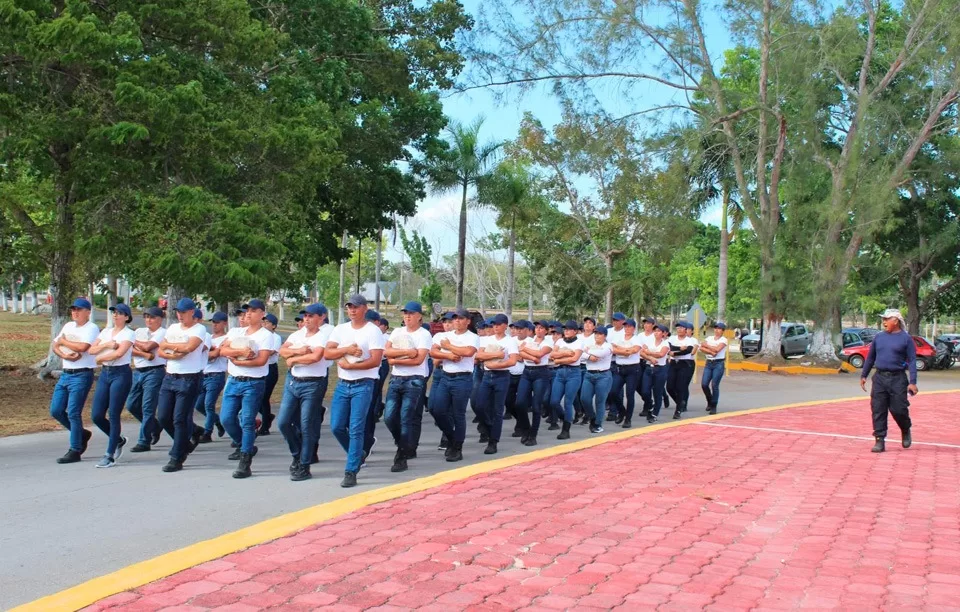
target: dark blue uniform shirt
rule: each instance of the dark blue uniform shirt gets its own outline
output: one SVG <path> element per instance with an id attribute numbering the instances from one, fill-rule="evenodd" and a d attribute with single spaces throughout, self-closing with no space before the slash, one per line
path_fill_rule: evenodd
<path id="1" fill-rule="evenodd" d="M 909 370 L 909 384 L 916 384 L 917 380 L 916 359 L 916 346 L 911 335 L 903 331 L 895 333 L 882 332 L 876 336 L 870 346 L 869 351 L 862 370 L 862 378 L 867 378 L 874 365 L 878 370 L 895 371 Z"/>

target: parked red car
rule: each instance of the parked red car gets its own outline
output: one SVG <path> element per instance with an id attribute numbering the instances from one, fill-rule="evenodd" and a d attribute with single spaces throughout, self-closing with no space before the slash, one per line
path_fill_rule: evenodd
<path id="1" fill-rule="evenodd" d="M 916 367 L 918 371 L 930 369 L 936 356 L 936 348 L 920 336 L 913 336 L 916 347 Z M 846 359 L 851 365 L 857 368 L 861 368 L 868 354 L 870 346 L 869 344 L 855 346 L 850 346 L 842 349 L 842 358 Z"/>

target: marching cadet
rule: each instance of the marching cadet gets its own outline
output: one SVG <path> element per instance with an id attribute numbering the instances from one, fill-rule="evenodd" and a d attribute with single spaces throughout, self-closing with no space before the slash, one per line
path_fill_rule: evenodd
<path id="1" fill-rule="evenodd" d="M 397 446 L 392 472 L 401 472 L 407 469 L 407 460 L 413 457 L 417 442 L 414 437 L 416 433 L 415 421 L 418 417 L 417 409 L 422 399 L 429 370 L 427 356 L 433 343 L 430 333 L 423 328 L 422 304 L 412 301 L 405 304 L 402 310 L 404 326 L 394 330 L 385 344 L 385 354 L 392 369 L 387 394 L 384 421 Z"/>
<path id="2" fill-rule="evenodd" d="M 554 418 L 563 420 L 562 430 L 557 439 L 569 439 L 571 426 L 574 418 L 574 397 L 578 394 L 580 386 L 580 364 L 583 351 L 583 345 L 577 334 L 579 326 L 576 321 L 568 320 L 564 326 L 563 335 L 559 342 L 555 343 L 554 348 L 550 355 L 550 360 L 555 363 L 557 367 L 552 386 L 550 403 L 554 414 Z M 554 430 L 559 427 L 554 423 L 548 428 Z M 565 402 L 562 407 L 561 401 Z"/>
<path id="3" fill-rule="evenodd" d="M 378 367 L 378 374 L 371 399 L 371 405 L 367 413 L 367 420 L 365 425 L 363 451 L 361 462 L 361 468 L 365 463 L 367 458 L 378 441 L 375 435 L 376 431 L 376 424 L 380 419 L 384 409 L 383 396 L 383 388 L 385 380 L 389 372 L 389 363 L 384 355 Z M 368 309 L 365 315 L 365 319 L 376 327 L 381 334 L 384 346 L 388 336 L 384 335 L 380 322 L 382 318 L 376 310 Z"/>
<path id="4" fill-rule="evenodd" d="M 227 336 L 228 318 L 225 312 L 214 312 L 210 319 L 212 325 L 213 333 L 207 335 L 208 349 L 206 366 L 204 367 L 201 388 L 196 401 L 195 410 L 205 416 L 204 425 L 204 432 L 198 443 L 212 443 L 212 433 L 215 426 L 218 432 L 218 437 L 224 437 L 225 431 L 216 410 L 216 405 L 221 393 L 225 387 L 228 364 L 228 360 L 220 354 L 220 349 Z"/>
<path id="5" fill-rule="evenodd" d="M 52 349 L 63 361 L 63 372 L 54 389 L 50 407 L 50 415 L 70 432 L 69 449 L 63 457 L 57 459 L 57 463 L 66 464 L 80 461 L 82 454 L 86 451 L 92 432 L 83 428 L 82 411 L 93 382 L 93 371 L 96 364 L 95 358 L 89 351 L 93 343 L 98 337 L 100 330 L 90 319 L 92 304 L 84 298 L 77 298 L 70 308 L 71 321 L 67 323 L 53 341 Z"/>
<path id="6" fill-rule="evenodd" d="M 648 365 L 644 375 L 645 386 L 650 390 L 653 400 L 653 407 L 647 419 L 647 423 L 653 423 L 657 421 L 665 392 L 665 386 L 667 378 L 667 358 L 670 348 L 667 338 L 670 330 L 663 324 L 654 326 L 653 333 L 654 337 L 653 342 L 644 345 L 641 349 L 640 354 L 641 358 L 647 361 Z"/>
<path id="7" fill-rule="evenodd" d="M 636 322 L 633 318 L 624 320 L 624 333 L 618 344 L 611 344 L 612 349 L 618 369 L 618 379 L 615 383 L 624 386 L 625 394 L 617 389 L 614 404 L 617 413 L 613 418 L 618 425 L 622 423 L 623 428 L 631 428 L 633 415 L 635 410 L 636 394 L 641 382 L 641 363 L 640 350 L 642 346 L 640 337 L 636 333 Z M 624 395 L 626 400 L 626 408 L 623 404 Z"/>
<path id="8" fill-rule="evenodd" d="M 317 443 L 318 425 L 323 398 L 327 385 L 327 361 L 325 357 L 326 346 L 332 330 L 329 325 L 322 325 L 326 309 L 323 305 L 314 303 L 307 306 L 302 312 L 304 326 L 289 336 L 278 351 L 289 367 L 278 417 L 278 427 L 287 442 L 293 461 L 289 469 L 291 481 L 302 481 L 312 478 L 310 467 Z"/>
<path id="9" fill-rule="evenodd" d="M 454 331 L 454 322 L 455 314 L 452 312 L 446 312 L 441 316 L 441 321 L 444 331 L 440 333 L 448 333 Z M 444 370 L 441 366 L 432 356 L 430 358 L 434 368 L 433 375 L 433 382 L 431 388 L 431 394 L 444 374 Z M 439 444 L 437 450 L 447 451 L 450 443 L 445 434 L 441 433 L 441 439 Z M 425 398 L 427 411 L 431 413 L 429 398 Z M 471 374 L 471 384 L 472 386 L 472 372 Z M 471 397 L 473 393 L 471 386 Z M 431 344 L 431 353 L 433 348 Z"/>
<path id="10" fill-rule="evenodd" d="M 162 325 L 164 314 L 159 307 L 154 306 L 146 309 L 143 314 L 145 326 L 136 331 L 132 352 L 133 372 L 131 389 L 127 399 L 127 410 L 141 423 L 138 442 L 130 451 L 136 453 L 150 451 L 152 445 L 157 443 L 163 430 L 156 417 L 157 400 L 166 372 L 166 359 L 158 352 L 159 344 L 165 339 L 166 329 Z"/>
<path id="11" fill-rule="evenodd" d="M 725 323 L 718 321 L 713 326 L 714 334 L 703 342 L 699 349 L 706 355 L 706 362 L 701 381 L 701 386 L 708 404 L 706 409 L 709 414 L 716 414 L 719 398 L 719 387 L 724 374 L 726 357 L 728 345 L 728 341 L 724 334 L 726 327 Z"/>
<path id="12" fill-rule="evenodd" d="M 515 365 L 519 358 L 519 349 L 516 339 L 506 333 L 509 321 L 506 315 L 501 313 L 494 316 L 492 320 L 492 334 L 481 340 L 480 349 L 474 358 L 482 363 L 484 371 L 480 386 L 477 392 L 478 412 L 480 416 L 481 434 L 480 443 L 488 442 L 483 454 L 495 454 L 498 450 L 497 446 L 501 436 L 506 397 L 510 382 L 510 368 Z"/>
<path id="13" fill-rule="evenodd" d="M 517 363 L 509 369 L 510 379 L 505 402 L 504 421 L 509 418 L 516 420 L 512 437 L 522 438 L 526 436 L 526 432 L 517 413 L 517 394 L 521 377 L 525 367 L 524 361 L 518 357 Z M 518 342 L 518 348 L 528 339 L 533 329 L 532 323 L 529 327 L 526 320 L 521 319 L 513 322 L 509 326 L 511 336 Z"/>
<path id="14" fill-rule="evenodd" d="M 676 406 L 673 419 L 681 419 L 681 413 L 686 411 L 689 398 L 689 386 L 694 374 L 695 366 L 695 356 L 700 343 L 692 335 L 693 325 L 686 321 L 678 321 L 675 327 L 677 334 L 667 339 L 670 347 L 667 386 L 667 394 L 674 399 Z"/>
<path id="15" fill-rule="evenodd" d="M 537 436 L 544 407 L 549 406 L 552 372 L 549 366 L 549 358 L 554 342 L 549 333 L 549 321 L 541 320 L 534 325 L 534 337 L 519 347 L 519 355 L 524 363 L 524 368 L 518 388 L 516 403 L 516 412 L 518 419 L 518 428 L 526 432 L 521 438 L 521 443 L 526 446 L 537 446 Z M 528 417 L 528 411 L 532 411 L 532 417 Z"/>
<path id="16" fill-rule="evenodd" d="M 272 343 L 271 349 L 274 351 L 270 356 L 267 363 L 268 373 L 265 382 L 265 387 L 260 407 L 261 425 L 257 432 L 257 436 L 269 435 L 271 426 L 275 418 L 272 412 L 271 398 L 279 377 L 278 363 L 279 359 L 279 349 L 283 342 L 282 338 L 276 331 L 278 320 L 271 312 L 264 316 L 262 325 L 271 333 Z"/>
<path id="17" fill-rule="evenodd" d="M 603 326 L 597 326 L 589 340 L 584 341 L 584 354 L 588 355 L 585 363 L 586 371 L 581 391 L 581 401 L 585 411 L 584 420 L 590 419 L 590 433 L 603 433 L 602 426 L 607 397 L 612 383 L 612 377 L 610 370 L 613 352 L 610 345 L 607 341 L 607 328 Z"/>
<path id="18" fill-rule="evenodd" d="M 200 385 L 203 370 L 206 365 L 205 348 L 206 329 L 195 317 L 196 305 L 192 299 L 184 297 L 175 306 L 178 322 L 169 327 L 163 341 L 159 343 L 159 350 L 166 360 L 166 373 L 159 393 L 157 407 L 157 418 L 163 428 L 173 432 L 173 444 L 169 452 L 170 460 L 161 470 L 168 473 L 180 471 L 186 458 L 194 448 L 191 438 L 195 428 L 192 416 Z"/>
<path id="19" fill-rule="evenodd" d="M 434 336 L 430 354 L 439 368 L 443 370 L 442 376 L 436 379 L 429 397 L 429 410 L 448 443 L 444 456 L 449 463 L 463 460 L 462 452 L 466 430 L 466 408 L 471 396 L 473 385 L 472 381 L 474 366 L 474 360 L 480 341 L 479 337 L 468 329 L 471 322 L 469 313 L 463 309 L 459 309 L 452 314 L 454 330 L 450 332 L 444 332 Z"/>
<path id="20" fill-rule="evenodd" d="M 640 391 L 640 395 L 643 402 L 643 408 L 640 415 L 649 418 L 652 413 L 653 401 L 652 390 L 649 385 L 652 384 L 652 378 L 648 377 L 647 371 L 650 367 L 650 363 L 641 353 Z M 643 332 L 638 335 L 639 342 L 642 348 L 650 348 L 654 341 L 654 329 L 656 322 L 653 317 L 646 317 L 642 319 Z"/>
<path id="21" fill-rule="evenodd" d="M 364 457 L 365 430 L 384 349 L 383 335 L 379 328 L 365 317 L 367 310 L 367 300 L 361 294 L 354 294 L 345 302 L 349 321 L 335 327 L 328 341 L 325 353 L 327 359 L 337 362 L 338 380 L 331 406 L 331 429 L 347 456 L 342 487 L 354 487 L 357 482 L 356 477 Z"/>
<path id="22" fill-rule="evenodd" d="M 614 359 L 611 365 L 612 385 L 607 398 L 607 414 L 606 421 L 615 421 L 623 405 L 624 380 L 619 376 L 619 362 L 615 359 L 618 355 L 614 354 Z M 613 348 L 622 344 L 626 333 L 624 328 L 626 317 L 622 312 L 614 312 L 611 318 L 610 326 L 607 327 L 607 340 Z"/>
<path id="23" fill-rule="evenodd" d="M 228 359 L 228 379 L 223 395 L 220 418 L 225 430 L 239 447 L 227 459 L 240 461 L 232 476 L 239 479 L 251 476 L 252 459 L 257 453 L 255 442 L 257 434 L 256 417 L 261 407 L 269 371 L 268 361 L 274 350 L 275 342 L 272 331 L 262 326 L 266 307 L 261 299 L 253 299 L 249 302 L 245 319 L 246 327 L 231 329 L 220 348 L 220 355 Z"/>
<path id="24" fill-rule="evenodd" d="M 121 303 L 109 309 L 114 319 L 114 325 L 103 330 L 91 346 L 89 353 L 95 356 L 96 363 L 101 366 L 101 371 L 94 394 L 92 410 L 92 419 L 99 429 L 109 437 L 106 453 L 96 465 L 97 468 L 109 468 L 114 466 L 122 454 L 127 439 L 121 435 L 121 424 L 120 417 L 132 383 L 131 360 L 131 348 L 135 339 L 135 334 L 128 326 L 132 318 L 132 312 L 126 304 Z"/>
<path id="25" fill-rule="evenodd" d="M 585 379 L 587 355 L 584 352 L 581 357 L 580 366 L 581 374 L 580 384 L 578 391 L 574 399 L 575 414 L 573 423 L 580 421 L 582 425 L 588 425 L 588 420 L 585 409 L 581 402 L 581 393 L 584 377 Z M 581 333 L 578 334 L 578 338 L 585 347 L 593 341 L 592 337 L 596 327 L 596 320 L 592 317 L 584 317 L 581 327 Z"/>

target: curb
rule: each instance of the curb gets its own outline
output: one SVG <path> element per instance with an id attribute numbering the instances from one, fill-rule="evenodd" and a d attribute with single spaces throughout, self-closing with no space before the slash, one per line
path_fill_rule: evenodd
<path id="1" fill-rule="evenodd" d="M 846 362 L 842 362 L 837 368 L 830 368 L 811 366 L 772 366 L 768 364 L 757 363 L 748 361 L 736 362 L 732 362 L 728 361 L 725 369 L 728 371 L 743 371 L 792 375 L 835 375 L 850 372 L 856 372 L 859 370 Z M 696 361 L 697 367 L 704 367 L 706 362 L 704 361 Z"/>

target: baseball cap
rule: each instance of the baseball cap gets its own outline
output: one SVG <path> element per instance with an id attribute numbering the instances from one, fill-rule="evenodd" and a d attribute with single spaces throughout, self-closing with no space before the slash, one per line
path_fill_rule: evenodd
<path id="1" fill-rule="evenodd" d="M 687 330 L 691 330 L 693 329 L 693 325 L 687 321 L 683 320 L 676 322 L 675 327 L 689 329 Z"/>
<path id="2" fill-rule="evenodd" d="M 880 315 L 880 319 L 899 318 L 903 318 L 902 312 L 898 309 L 888 308 Z"/>
<path id="3" fill-rule="evenodd" d="M 203 318 L 202 310 L 198 307 L 194 309 L 194 318 L 198 320 L 202 320 Z"/>
<path id="4" fill-rule="evenodd" d="M 380 314 L 375 310 L 370 309 L 366 312 L 364 316 L 365 320 L 373 322 L 377 322 L 380 318 Z"/>
<path id="5" fill-rule="evenodd" d="M 156 317 L 163 317 L 164 315 L 163 310 L 156 306 L 146 308 L 143 312 L 143 316 Z"/>
<path id="6" fill-rule="evenodd" d="M 507 316 L 503 313 L 499 313 L 492 317 L 491 322 L 492 325 L 499 325 L 508 324 L 509 320 Z"/>
<path id="7" fill-rule="evenodd" d="M 621 312 L 615 312 L 612 316 L 612 320 L 617 321 L 624 321 L 626 320 L 626 316 Z"/>
<path id="8" fill-rule="evenodd" d="M 720 321 L 715 321 L 712 328 L 726 330 L 726 326 L 724 322 Z"/>
<path id="9" fill-rule="evenodd" d="M 572 320 L 568 320 L 564 325 L 564 329 L 580 330 L 579 329 L 579 325 L 576 321 Z"/>
<path id="10" fill-rule="evenodd" d="M 302 314 L 300 314 L 294 318 L 295 322 L 299 322 L 303 321 L 303 317 Z"/>
<path id="11" fill-rule="evenodd" d="M 453 314 L 457 317 L 469 319 L 471 314 L 464 308 L 458 308 L 453 311 Z"/>
<path id="12" fill-rule="evenodd" d="M 606 336 L 608 331 L 607 327 L 602 325 L 598 325 L 595 329 L 594 333 Z"/>
<path id="13" fill-rule="evenodd" d="M 180 312 L 185 312 L 192 311 L 196 309 L 196 303 L 192 299 L 187 297 L 183 297 L 176 303 L 175 311 Z"/>
<path id="14" fill-rule="evenodd" d="M 583 322 L 589 321 L 596 325 L 596 320 L 595 318 L 591 316 L 586 316 L 588 317 L 584 317 Z"/>
<path id="15" fill-rule="evenodd" d="M 265 303 L 261 300 L 256 298 L 255 299 L 251 299 L 247 305 L 249 309 L 265 311 L 266 309 Z"/>
<path id="16" fill-rule="evenodd" d="M 655 318 L 651 317 L 645 317 L 642 319 L 642 323 L 650 323 L 656 325 L 656 321 Z"/>
<path id="17" fill-rule="evenodd" d="M 128 317 L 132 317 L 132 312 L 130 308 L 126 303 L 120 303 L 116 305 L 109 308 L 110 312 L 118 312 Z"/>
<path id="18" fill-rule="evenodd" d="M 637 322 L 633 319 L 632 318 L 628 318 L 627 320 L 626 318 L 625 324 L 626 326 L 630 326 L 635 328 L 637 326 Z"/>
<path id="19" fill-rule="evenodd" d="M 317 303 L 313 303 L 308 305 L 302 310 L 300 312 L 301 315 L 309 314 L 312 315 L 324 315 L 328 314 L 327 308 L 322 304 Z"/>
<path id="20" fill-rule="evenodd" d="M 447 311 L 442 315 L 441 319 L 444 320 L 451 320 L 455 318 L 456 317 L 456 313 L 452 311 Z"/>
<path id="21" fill-rule="evenodd" d="M 224 322 L 228 320 L 228 317 L 226 313 L 219 311 L 214 312 L 210 318 L 210 321 L 215 322 Z"/>
<path id="22" fill-rule="evenodd" d="M 383 317 L 379 317 L 378 324 L 388 327 L 389 327 L 389 320 Z"/>
<path id="23" fill-rule="evenodd" d="M 534 325 L 543 327 L 549 330 L 551 326 L 551 322 L 547 320 L 538 320 L 540 321 L 536 321 Z"/>
<path id="24" fill-rule="evenodd" d="M 263 320 L 270 322 L 274 326 L 278 325 L 278 320 L 276 316 L 271 313 L 264 316 Z"/>
<path id="25" fill-rule="evenodd" d="M 345 303 L 345 305 L 360 306 L 364 306 L 368 304 L 367 299 L 363 295 L 359 294 L 352 294 Z"/>
<path id="26" fill-rule="evenodd" d="M 92 310 L 92 306 L 89 300 L 82 298 L 76 298 L 69 309 L 81 309 Z"/>
<path id="27" fill-rule="evenodd" d="M 666 325 L 660 324 L 654 325 L 654 329 L 657 329 L 664 333 L 669 333 L 669 330 Z"/>
<path id="28" fill-rule="evenodd" d="M 423 313 L 422 306 L 419 302 L 414 301 L 410 301 L 405 304 L 401 310 L 401 312 L 408 313 Z"/>

